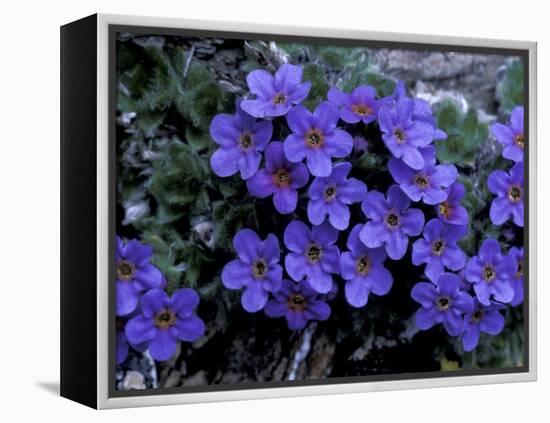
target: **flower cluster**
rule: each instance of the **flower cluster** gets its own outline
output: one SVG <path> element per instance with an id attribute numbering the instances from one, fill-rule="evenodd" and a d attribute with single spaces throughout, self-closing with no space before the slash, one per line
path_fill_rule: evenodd
<path id="1" fill-rule="evenodd" d="M 471 351 L 477 346 L 481 332 L 497 336 L 503 329 L 505 320 L 502 312 L 507 305 L 516 306 L 523 302 L 524 294 L 523 265 L 523 248 L 511 247 L 507 253 L 503 253 L 500 243 L 491 237 L 483 241 L 476 256 L 468 258 L 456 243 L 467 233 L 468 213 L 459 203 L 466 193 L 462 184 L 455 182 L 447 188 L 448 198 L 435 207 L 439 220 L 430 220 L 424 230 L 424 238 L 414 242 L 412 260 L 416 265 L 426 263 L 425 273 L 431 282 L 420 282 L 413 287 L 412 298 L 422 306 L 415 315 L 419 329 L 427 329 L 441 322 L 450 336 L 460 336 L 465 351 Z M 524 176 L 523 157 L 524 140 L 523 119 L 523 107 L 519 106 L 513 109 L 509 126 L 498 123 L 492 125 L 492 132 L 498 142 L 504 146 L 502 156 L 515 162 L 509 171 L 497 170 L 490 174 L 487 181 L 488 190 L 497 196 L 491 203 L 489 216 L 492 224 L 501 225 L 510 219 L 519 227 L 523 227 L 524 216 L 523 180 Z M 445 270 L 462 272 L 463 280 Z M 390 166 L 390 170 L 396 178 L 396 169 Z"/>
<path id="2" fill-rule="evenodd" d="M 508 172 L 500 170 L 493 171 L 490 175 L 487 182 L 490 192 L 497 197 L 492 201 L 490 211 L 490 218 L 493 224 L 497 225 L 501 225 L 511 219 L 516 226 L 524 227 L 524 146 L 525 142 L 524 129 L 524 111 L 522 106 L 518 106 L 513 109 L 510 119 L 509 125 L 504 125 L 500 123 L 494 123 L 491 128 L 493 134 L 496 139 L 503 147 L 502 156 L 507 159 L 511 160 L 515 163 Z"/>
<path id="3" fill-rule="evenodd" d="M 147 349 L 154 360 L 163 361 L 170 359 L 175 353 L 179 341 L 193 342 L 202 337 L 205 331 L 205 323 L 196 315 L 195 310 L 199 303 L 199 296 L 194 290 L 187 288 L 176 290 L 171 297 L 165 292 L 166 278 L 151 261 L 153 251 L 151 247 L 133 239 L 125 242 L 117 236 L 116 254 L 115 258 L 116 266 L 116 361 L 118 365 L 125 360 L 130 346 L 137 351 L 143 352 Z"/>
<path id="4" fill-rule="evenodd" d="M 366 307 L 371 295 L 388 295 L 394 279 L 386 264 L 388 260 L 402 260 L 410 250 L 412 263 L 423 268 L 426 280 L 415 284 L 410 295 L 421 305 L 415 316 L 418 327 L 424 330 L 441 323 L 450 336 L 460 336 L 467 351 L 476 347 L 481 332 L 497 335 L 505 325 L 501 311 L 505 304 L 517 305 L 523 301 L 522 250 L 514 248 L 504 255 L 497 240 L 486 239 L 476 256 L 468 257 L 459 244 L 468 233 L 469 215 L 462 203 L 466 191 L 453 164 L 438 163 L 434 141 L 448 138 L 438 127 L 428 102 L 407 96 L 404 84 L 399 80 L 392 96 L 380 97 L 372 86 L 360 85 L 348 93 L 335 86 L 329 90 L 326 98 L 311 111 L 302 104 L 307 98 L 311 84 L 303 79 L 301 66 L 284 64 L 272 75 L 262 70 L 251 71 L 247 79 L 251 99 L 238 100 L 236 116 L 218 115 L 211 122 L 211 135 L 220 148 L 211 157 L 212 170 L 220 177 L 231 176 L 239 171 L 251 196 L 261 199 L 272 197 L 273 206 L 285 226 L 284 233 L 269 233 L 263 240 L 253 229 L 245 228 L 236 233 L 232 243 L 237 256 L 225 265 L 220 279 L 227 289 L 242 290 L 241 303 L 247 312 L 264 311 L 268 317 L 285 317 L 289 330 L 302 330 L 310 320 L 325 321 L 331 314 L 329 303 L 343 283 L 345 300 L 353 307 Z M 491 207 L 491 220 L 502 223 L 511 217 L 517 225 L 523 225 L 523 164 L 516 150 L 519 142 L 523 143 L 522 120 L 515 109 L 510 127 L 494 125 L 493 132 L 506 147 L 505 156 L 517 161 L 509 173 L 493 173 L 488 181 L 489 189 L 498 196 Z M 387 167 L 392 183 L 370 189 L 354 170 L 354 156 L 370 153 L 372 140 L 366 141 L 367 128 L 378 133 L 388 156 Z"/>

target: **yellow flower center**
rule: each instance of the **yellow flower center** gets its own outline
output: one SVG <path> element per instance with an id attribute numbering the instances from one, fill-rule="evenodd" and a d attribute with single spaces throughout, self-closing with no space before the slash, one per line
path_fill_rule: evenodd
<path id="1" fill-rule="evenodd" d="M 402 128 L 396 128 L 394 131 L 394 136 L 396 137 L 398 144 L 404 144 L 406 141 L 406 135 Z"/>
<path id="2" fill-rule="evenodd" d="M 299 312 L 303 311 L 306 308 L 307 304 L 306 298 L 302 295 L 298 293 L 294 293 L 289 297 L 288 301 L 288 305 L 291 310 Z"/>
<path id="3" fill-rule="evenodd" d="M 157 327 L 161 329 L 167 329 L 172 326 L 176 323 L 176 314 L 172 310 L 168 309 L 163 309 L 155 315 L 154 322 Z"/>
<path id="4" fill-rule="evenodd" d="M 316 245 L 311 245 L 307 251 L 306 253 L 310 263 L 315 263 L 319 261 L 322 255 L 322 249 Z"/>
<path id="5" fill-rule="evenodd" d="M 352 111 L 357 114 L 361 116 L 368 116 L 372 114 L 372 109 L 368 106 L 364 104 L 356 104 L 352 105 Z"/>
<path id="6" fill-rule="evenodd" d="M 367 256 L 362 256 L 364 257 L 359 258 L 356 263 L 356 269 L 357 273 L 363 276 L 365 276 L 370 272 L 371 268 L 371 264 Z"/>
<path id="7" fill-rule="evenodd" d="M 290 185 L 290 175 L 287 169 L 282 168 L 282 169 L 277 170 L 277 171 L 273 176 L 273 180 L 275 185 L 279 187 L 286 187 Z"/>
<path id="8" fill-rule="evenodd" d="M 263 279 L 265 276 L 267 272 L 267 266 L 264 260 L 260 259 L 253 263 L 252 270 L 255 279 Z"/>
<path id="9" fill-rule="evenodd" d="M 277 93 L 273 99 L 273 103 L 276 104 L 284 104 L 287 100 L 287 96 L 283 93 Z"/>
<path id="10" fill-rule="evenodd" d="M 514 140 L 517 146 L 523 149 L 524 147 L 524 134 L 522 133 L 523 134 L 518 134 L 515 136 L 515 140 Z"/>
<path id="11" fill-rule="evenodd" d="M 133 279 L 135 270 L 135 266 L 132 262 L 125 260 L 120 260 L 117 265 L 117 275 L 119 280 L 126 281 Z"/>
<path id="12" fill-rule="evenodd" d="M 508 197 L 511 202 L 515 203 L 519 202 L 522 198 L 522 188 L 517 185 L 513 185 L 509 188 L 508 193 Z"/>
<path id="13" fill-rule="evenodd" d="M 321 130 L 320 130 L 316 128 L 312 128 L 307 132 L 305 137 L 306 145 L 311 148 L 317 148 L 321 147 L 324 143 L 324 136 Z"/>

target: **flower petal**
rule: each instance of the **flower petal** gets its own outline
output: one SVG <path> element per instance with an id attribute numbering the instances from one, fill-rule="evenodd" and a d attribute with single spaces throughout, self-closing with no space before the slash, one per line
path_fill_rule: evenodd
<path id="1" fill-rule="evenodd" d="M 176 352 L 177 344 L 177 340 L 172 336 L 171 331 L 164 329 L 156 329 L 156 334 L 154 339 L 150 343 L 149 348 L 149 352 L 153 358 L 157 361 L 165 361 L 173 357 Z"/>
<path id="2" fill-rule="evenodd" d="M 133 344 L 138 344 L 151 341 L 155 336 L 155 328 L 152 319 L 146 317 L 142 315 L 138 315 L 128 321 L 125 327 L 125 334 L 129 341 Z"/>
<path id="3" fill-rule="evenodd" d="M 222 282 L 225 287 L 229 289 L 240 289 L 245 286 L 252 282 L 252 277 L 251 264 L 247 264 L 238 259 L 231 261 L 224 266 L 221 276 Z"/>
<path id="4" fill-rule="evenodd" d="M 189 342 L 193 342 L 197 340 L 203 336 L 205 332 L 206 328 L 205 323 L 196 314 L 192 314 L 188 317 L 183 319 L 178 319 L 173 328 L 172 334 L 179 340 Z"/>
<path id="5" fill-rule="evenodd" d="M 268 295 L 266 291 L 258 284 L 249 284 L 245 289 L 242 295 L 241 299 L 241 303 L 244 309 L 248 312 L 253 313 L 258 311 L 264 308 L 266 304 L 268 299 Z"/>
<path id="6" fill-rule="evenodd" d="M 221 147 L 212 154 L 210 160 L 210 164 L 212 169 L 216 175 L 222 177 L 226 177 L 234 175 L 239 169 L 239 161 L 241 157 L 241 153 L 238 149 L 238 147 Z"/>

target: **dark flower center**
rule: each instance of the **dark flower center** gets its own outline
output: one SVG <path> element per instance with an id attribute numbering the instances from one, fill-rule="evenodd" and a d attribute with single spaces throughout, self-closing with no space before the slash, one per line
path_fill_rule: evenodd
<path id="1" fill-rule="evenodd" d="M 307 251 L 306 253 L 310 263 L 316 263 L 320 258 L 322 254 L 322 249 L 316 245 L 311 245 Z"/>
<path id="2" fill-rule="evenodd" d="M 325 193 L 324 195 L 326 200 L 329 201 L 333 200 L 336 196 L 336 187 L 334 186 L 328 186 L 325 191 Z"/>
<path id="3" fill-rule="evenodd" d="M 487 282 L 491 282 L 496 276 L 496 273 L 494 267 L 491 265 L 486 265 L 483 270 L 483 277 Z"/>
<path id="4" fill-rule="evenodd" d="M 438 205 L 438 211 L 440 216 L 444 216 L 445 218 L 449 218 L 451 211 L 451 209 L 448 203 L 446 201 Z"/>
<path id="5" fill-rule="evenodd" d="M 282 104 L 286 103 L 287 99 L 287 97 L 284 93 L 280 92 L 281 93 L 278 93 L 274 96 L 273 101 L 274 104 Z"/>
<path id="6" fill-rule="evenodd" d="M 427 187 L 429 182 L 428 178 L 424 175 L 418 174 L 417 176 L 416 174 L 415 182 L 419 187 L 423 189 Z"/>
<path id="7" fill-rule="evenodd" d="M 316 128 L 311 128 L 306 134 L 305 140 L 308 147 L 313 148 L 317 148 L 321 147 L 324 143 L 324 136 L 321 130 L 320 130 Z"/>
<path id="8" fill-rule="evenodd" d="M 484 314 L 483 310 L 479 309 L 473 313 L 472 318 L 471 320 L 474 322 L 478 322 L 482 320 L 484 316 Z"/>
<path id="9" fill-rule="evenodd" d="M 522 197 L 522 190 L 520 186 L 516 185 L 512 185 L 509 189 L 508 193 L 508 197 L 510 201 L 516 203 L 520 201 Z"/>
<path id="10" fill-rule="evenodd" d="M 523 260 L 518 260 L 517 273 L 516 271 L 515 278 L 518 279 L 519 279 L 523 277 L 523 268 L 524 264 Z"/>
<path id="11" fill-rule="evenodd" d="M 117 275 L 119 280 L 126 281 L 133 279 L 135 270 L 135 265 L 131 262 L 126 260 L 122 260 L 118 262 L 117 267 Z"/>
<path id="12" fill-rule="evenodd" d="M 522 132 L 521 134 L 517 134 L 515 137 L 515 142 L 517 146 L 523 149 L 524 147 L 524 135 Z"/>
<path id="13" fill-rule="evenodd" d="M 388 226 L 392 228 L 395 228 L 399 223 L 399 217 L 395 214 L 391 213 L 387 216 L 386 221 Z"/>
<path id="14" fill-rule="evenodd" d="M 352 105 L 352 111 L 357 114 L 361 116 L 368 116 L 372 114 L 372 109 L 368 106 L 364 104 L 356 104 Z"/>
<path id="15" fill-rule="evenodd" d="M 252 145 L 252 141 L 251 134 L 244 132 L 240 135 L 239 141 L 239 145 L 243 148 L 246 149 L 250 147 Z"/>
<path id="16" fill-rule="evenodd" d="M 437 255 L 441 255 L 444 249 L 445 245 L 443 241 L 444 240 L 437 240 L 437 241 L 433 243 L 432 248 L 433 253 Z"/>
<path id="17" fill-rule="evenodd" d="M 157 327 L 161 329 L 166 329 L 172 326 L 176 323 L 176 314 L 172 310 L 168 309 L 163 309 L 157 313 L 154 318 L 154 322 Z"/>
<path id="18" fill-rule="evenodd" d="M 452 303 L 451 302 L 450 298 L 446 297 L 440 297 L 436 302 L 437 306 L 439 310 L 444 311 L 448 310 L 451 306 Z"/>
<path id="19" fill-rule="evenodd" d="M 291 310 L 299 312 L 303 311 L 306 308 L 307 304 L 306 298 L 301 294 L 299 293 L 294 293 L 289 297 L 288 301 L 288 305 Z"/>
<path id="20" fill-rule="evenodd" d="M 282 169 L 277 170 L 277 171 L 273 176 L 273 180 L 276 186 L 281 187 L 285 187 L 289 186 L 290 182 L 290 175 L 287 169 L 282 168 Z"/>
<path id="21" fill-rule="evenodd" d="M 396 128 L 394 131 L 394 135 L 396 138 L 398 143 L 401 144 L 405 143 L 406 141 L 406 135 L 402 128 Z"/>
<path id="22" fill-rule="evenodd" d="M 363 276 L 366 276 L 369 272 L 371 268 L 371 264 L 367 256 L 362 256 L 364 257 L 359 258 L 356 263 L 356 267 L 357 273 L 358 273 Z"/>
<path id="23" fill-rule="evenodd" d="M 254 263 L 252 267 L 253 274 L 256 279 L 263 279 L 265 276 L 267 272 L 267 266 L 264 260 L 260 259 L 255 262 Z"/>

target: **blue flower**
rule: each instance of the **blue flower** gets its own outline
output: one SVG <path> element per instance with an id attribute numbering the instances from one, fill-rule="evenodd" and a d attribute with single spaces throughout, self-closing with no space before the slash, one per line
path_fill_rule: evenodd
<path id="1" fill-rule="evenodd" d="M 380 296 L 386 295 L 389 291 L 393 283 L 393 279 L 391 274 L 384 266 L 384 262 L 387 256 L 383 248 L 368 249 L 360 240 L 359 234 L 364 225 L 358 224 L 351 231 L 347 241 L 347 247 L 349 251 L 343 252 L 341 256 L 341 277 L 346 280 L 345 291 L 345 295 L 349 304 L 355 307 L 362 307 L 367 304 L 370 293 Z"/>
<path id="2" fill-rule="evenodd" d="M 378 191 L 372 191 L 368 193 L 365 200 L 362 204 L 362 209 L 365 215 L 369 220 L 363 227 L 360 233 L 360 239 L 368 248 L 376 248 L 384 246 L 390 258 L 397 261 L 405 255 L 407 249 L 409 236 L 416 236 L 420 234 L 424 226 L 425 219 L 422 211 L 410 207 L 411 201 L 397 185 L 392 185 L 388 190 L 386 197 Z"/>
<path id="3" fill-rule="evenodd" d="M 324 321 L 329 318 L 331 311 L 329 306 L 314 289 L 312 289 L 307 281 L 303 281 L 299 283 L 295 283 L 287 280 L 282 281 L 281 289 L 273 294 L 273 299 L 269 300 L 264 310 L 267 316 L 273 318 L 285 316 L 289 330 L 300 330 L 304 329 L 310 320 Z"/>
<path id="4" fill-rule="evenodd" d="M 435 210 L 439 219 L 448 224 L 453 225 L 464 226 L 468 224 L 469 218 L 467 210 L 460 204 L 465 195 L 465 190 L 464 185 L 459 182 L 455 182 L 450 187 L 446 189 L 447 199 L 436 205 Z"/>
<path id="5" fill-rule="evenodd" d="M 355 178 L 347 178 L 352 166 L 347 162 L 337 163 L 333 168 L 332 172 L 329 176 L 315 178 L 309 188 L 308 193 L 310 199 L 308 205 L 307 211 L 309 220 L 312 224 L 320 225 L 328 214 L 330 225 L 339 230 L 344 230 L 349 226 L 350 213 L 348 205 L 354 203 L 364 200 L 367 193 L 367 188 L 364 183 Z"/>
<path id="6" fill-rule="evenodd" d="M 214 117 L 210 126 L 210 134 L 213 139 L 220 147 L 211 155 L 210 164 L 215 174 L 221 177 L 229 177 L 240 171 L 241 178 L 246 180 L 256 173 L 259 167 L 262 152 L 271 138 L 273 130 L 272 122 L 266 121 L 257 121 L 242 110 L 242 103 L 237 102 L 235 115 L 219 114 Z"/>
<path id="7" fill-rule="evenodd" d="M 516 106 L 512 111 L 509 125 L 504 125 L 500 123 L 494 123 L 491 127 L 491 131 L 498 142 L 504 146 L 503 153 L 502 152 L 503 157 L 514 161 L 515 162 L 523 162 L 524 158 L 524 110 L 522 106 Z"/>
<path id="8" fill-rule="evenodd" d="M 145 291 L 154 288 L 163 288 L 166 282 L 164 277 L 158 268 L 150 262 L 153 252 L 152 247 L 141 243 L 136 239 L 128 240 L 125 244 L 117 235 L 116 242 L 116 253 L 115 257 L 116 265 L 116 315 L 123 316 L 132 313 L 137 307 L 140 295 Z"/>
<path id="9" fill-rule="evenodd" d="M 312 175 L 322 177 L 330 175 L 332 168 L 331 157 L 342 158 L 347 156 L 351 153 L 353 146 L 353 140 L 350 134 L 343 130 L 336 128 L 339 116 L 338 108 L 333 103 L 327 102 L 321 102 L 312 113 L 303 106 L 296 106 L 287 115 L 288 126 L 292 132 L 284 142 L 284 152 L 289 161 L 295 163 L 300 162 L 305 158 L 309 170 Z"/>
<path id="10" fill-rule="evenodd" d="M 492 335 L 497 335 L 503 330 L 505 322 L 504 316 L 500 312 L 503 306 L 492 302 L 490 305 L 483 305 L 476 299 L 474 299 L 474 309 L 464 316 L 464 323 L 462 337 L 463 349 L 468 352 L 474 350 L 478 343 L 481 333 L 486 333 Z"/>
<path id="11" fill-rule="evenodd" d="M 194 290 L 187 288 L 176 290 L 170 298 L 162 289 L 153 289 L 144 294 L 140 299 L 141 309 L 140 314 L 134 317 L 126 324 L 125 333 L 129 341 L 134 345 L 146 344 L 151 355 L 156 361 L 166 361 L 175 355 L 179 341 L 194 342 L 204 335 L 206 327 L 203 321 L 196 315 L 195 310 L 199 303 L 199 297 Z"/>
<path id="12" fill-rule="evenodd" d="M 277 291 L 280 287 L 282 276 L 282 267 L 278 264 L 280 259 L 280 248 L 278 240 L 274 234 L 269 234 L 264 241 L 251 229 L 242 229 L 234 236 L 233 245 L 238 257 L 224 266 L 221 277 L 223 285 L 227 288 L 236 290 L 245 288 L 240 301 L 245 310 L 252 313 L 263 309 L 268 299 L 268 293 Z"/>
<path id="13" fill-rule="evenodd" d="M 493 171 L 489 176 L 487 183 L 490 192 L 498 196 L 491 202 L 490 215 L 491 222 L 496 225 L 501 225 L 511 218 L 516 226 L 524 227 L 524 167 L 522 162 L 518 162 L 511 168 L 509 173 L 501 170 Z"/>
<path id="14" fill-rule="evenodd" d="M 418 240 L 413 244 L 412 261 L 416 266 L 426 263 L 425 273 L 431 281 L 437 281 L 446 268 L 453 271 L 457 271 L 461 269 L 466 265 L 467 257 L 465 253 L 457 246 L 457 241 L 464 237 L 467 232 L 467 227 L 447 225 L 436 219 L 432 219 L 426 225 L 423 233 L 424 237 Z"/>
<path id="15" fill-rule="evenodd" d="M 340 254 L 338 247 L 334 245 L 338 237 L 338 231 L 327 222 L 309 229 L 307 225 L 300 221 L 294 220 L 288 224 L 284 232 L 284 243 L 290 251 L 285 258 L 285 268 L 290 277 L 298 282 L 306 278 L 314 290 L 322 294 L 326 294 L 330 292 L 333 286 L 332 274 L 340 273 Z"/>
<path id="16" fill-rule="evenodd" d="M 474 308 L 474 303 L 472 297 L 468 294 L 460 290 L 460 280 L 458 276 L 450 273 L 444 273 L 435 283 L 423 282 L 419 282 L 413 288 L 411 294 L 412 298 L 422 306 L 416 313 L 416 323 L 419 329 L 426 330 L 437 324 L 442 324 L 449 335 L 454 336 L 460 335 L 463 325 L 463 315 L 472 312 Z"/>
<path id="17" fill-rule="evenodd" d="M 268 146 L 265 152 L 265 169 L 260 170 L 251 178 L 247 180 L 247 187 L 251 195 L 259 198 L 263 198 L 273 195 L 273 203 L 277 211 L 282 214 L 287 214 L 291 213 L 296 209 L 298 198 L 298 194 L 297 190 L 307 184 L 309 177 L 309 173 L 306 167 L 303 163 L 292 163 L 288 161 L 284 155 L 282 142 L 271 142 Z"/>
<path id="18" fill-rule="evenodd" d="M 491 305 L 491 298 L 502 303 L 510 303 L 514 297 L 514 290 L 512 286 L 511 279 L 517 271 L 518 262 L 502 255 L 500 244 L 494 239 L 486 239 L 483 243 L 477 255 L 468 260 L 465 273 L 466 278 L 473 286 L 477 297 L 481 304 L 486 305 Z"/>
<path id="19" fill-rule="evenodd" d="M 328 99 L 339 107 L 340 114 L 340 118 L 347 123 L 354 124 L 361 121 L 365 124 L 369 124 L 377 119 L 378 112 L 381 102 L 376 99 L 376 91 L 373 87 L 365 85 L 360 85 L 353 90 L 350 95 L 337 88 L 331 88 L 327 95 Z"/>
<path id="20" fill-rule="evenodd" d="M 419 148 L 426 147 L 433 141 L 435 131 L 434 126 L 427 122 L 413 119 L 414 101 L 409 98 L 401 98 L 396 102 L 395 107 L 391 107 L 384 105 L 379 112 L 379 125 L 382 132 L 382 137 L 386 146 L 394 157 L 401 159 L 409 166 L 414 169 L 422 169 L 425 164 Z"/>
<path id="21" fill-rule="evenodd" d="M 511 280 L 512 287 L 514 291 L 514 296 L 510 303 L 512 306 L 516 306 L 524 302 L 524 248 L 511 247 L 509 251 L 507 256 L 507 260 L 514 262 L 516 265 L 516 271 L 512 277 Z"/>
<path id="22" fill-rule="evenodd" d="M 454 165 L 436 165 L 435 148 L 430 146 L 418 150 L 424 159 L 424 166 L 420 169 L 413 169 L 401 160 L 395 158 L 391 158 L 388 164 L 390 172 L 394 179 L 411 200 L 416 202 L 422 200 L 427 204 L 434 205 L 442 202 L 446 200 L 448 196 L 447 188 L 456 181 L 458 171 Z"/>
<path id="23" fill-rule="evenodd" d="M 288 64 L 284 64 L 279 67 L 274 76 L 263 70 L 254 70 L 249 73 L 247 77 L 247 84 L 252 94 L 256 95 L 256 98 L 252 100 L 244 100 L 242 103 L 242 109 L 252 116 L 259 118 L 283 116 L 290 110 L 292 106 L 301 103 L 307 96 L 311 87 L 311 82 L 302 82 L 302 77 L 303 71 L 301 66 L 296 66 Z"/>

